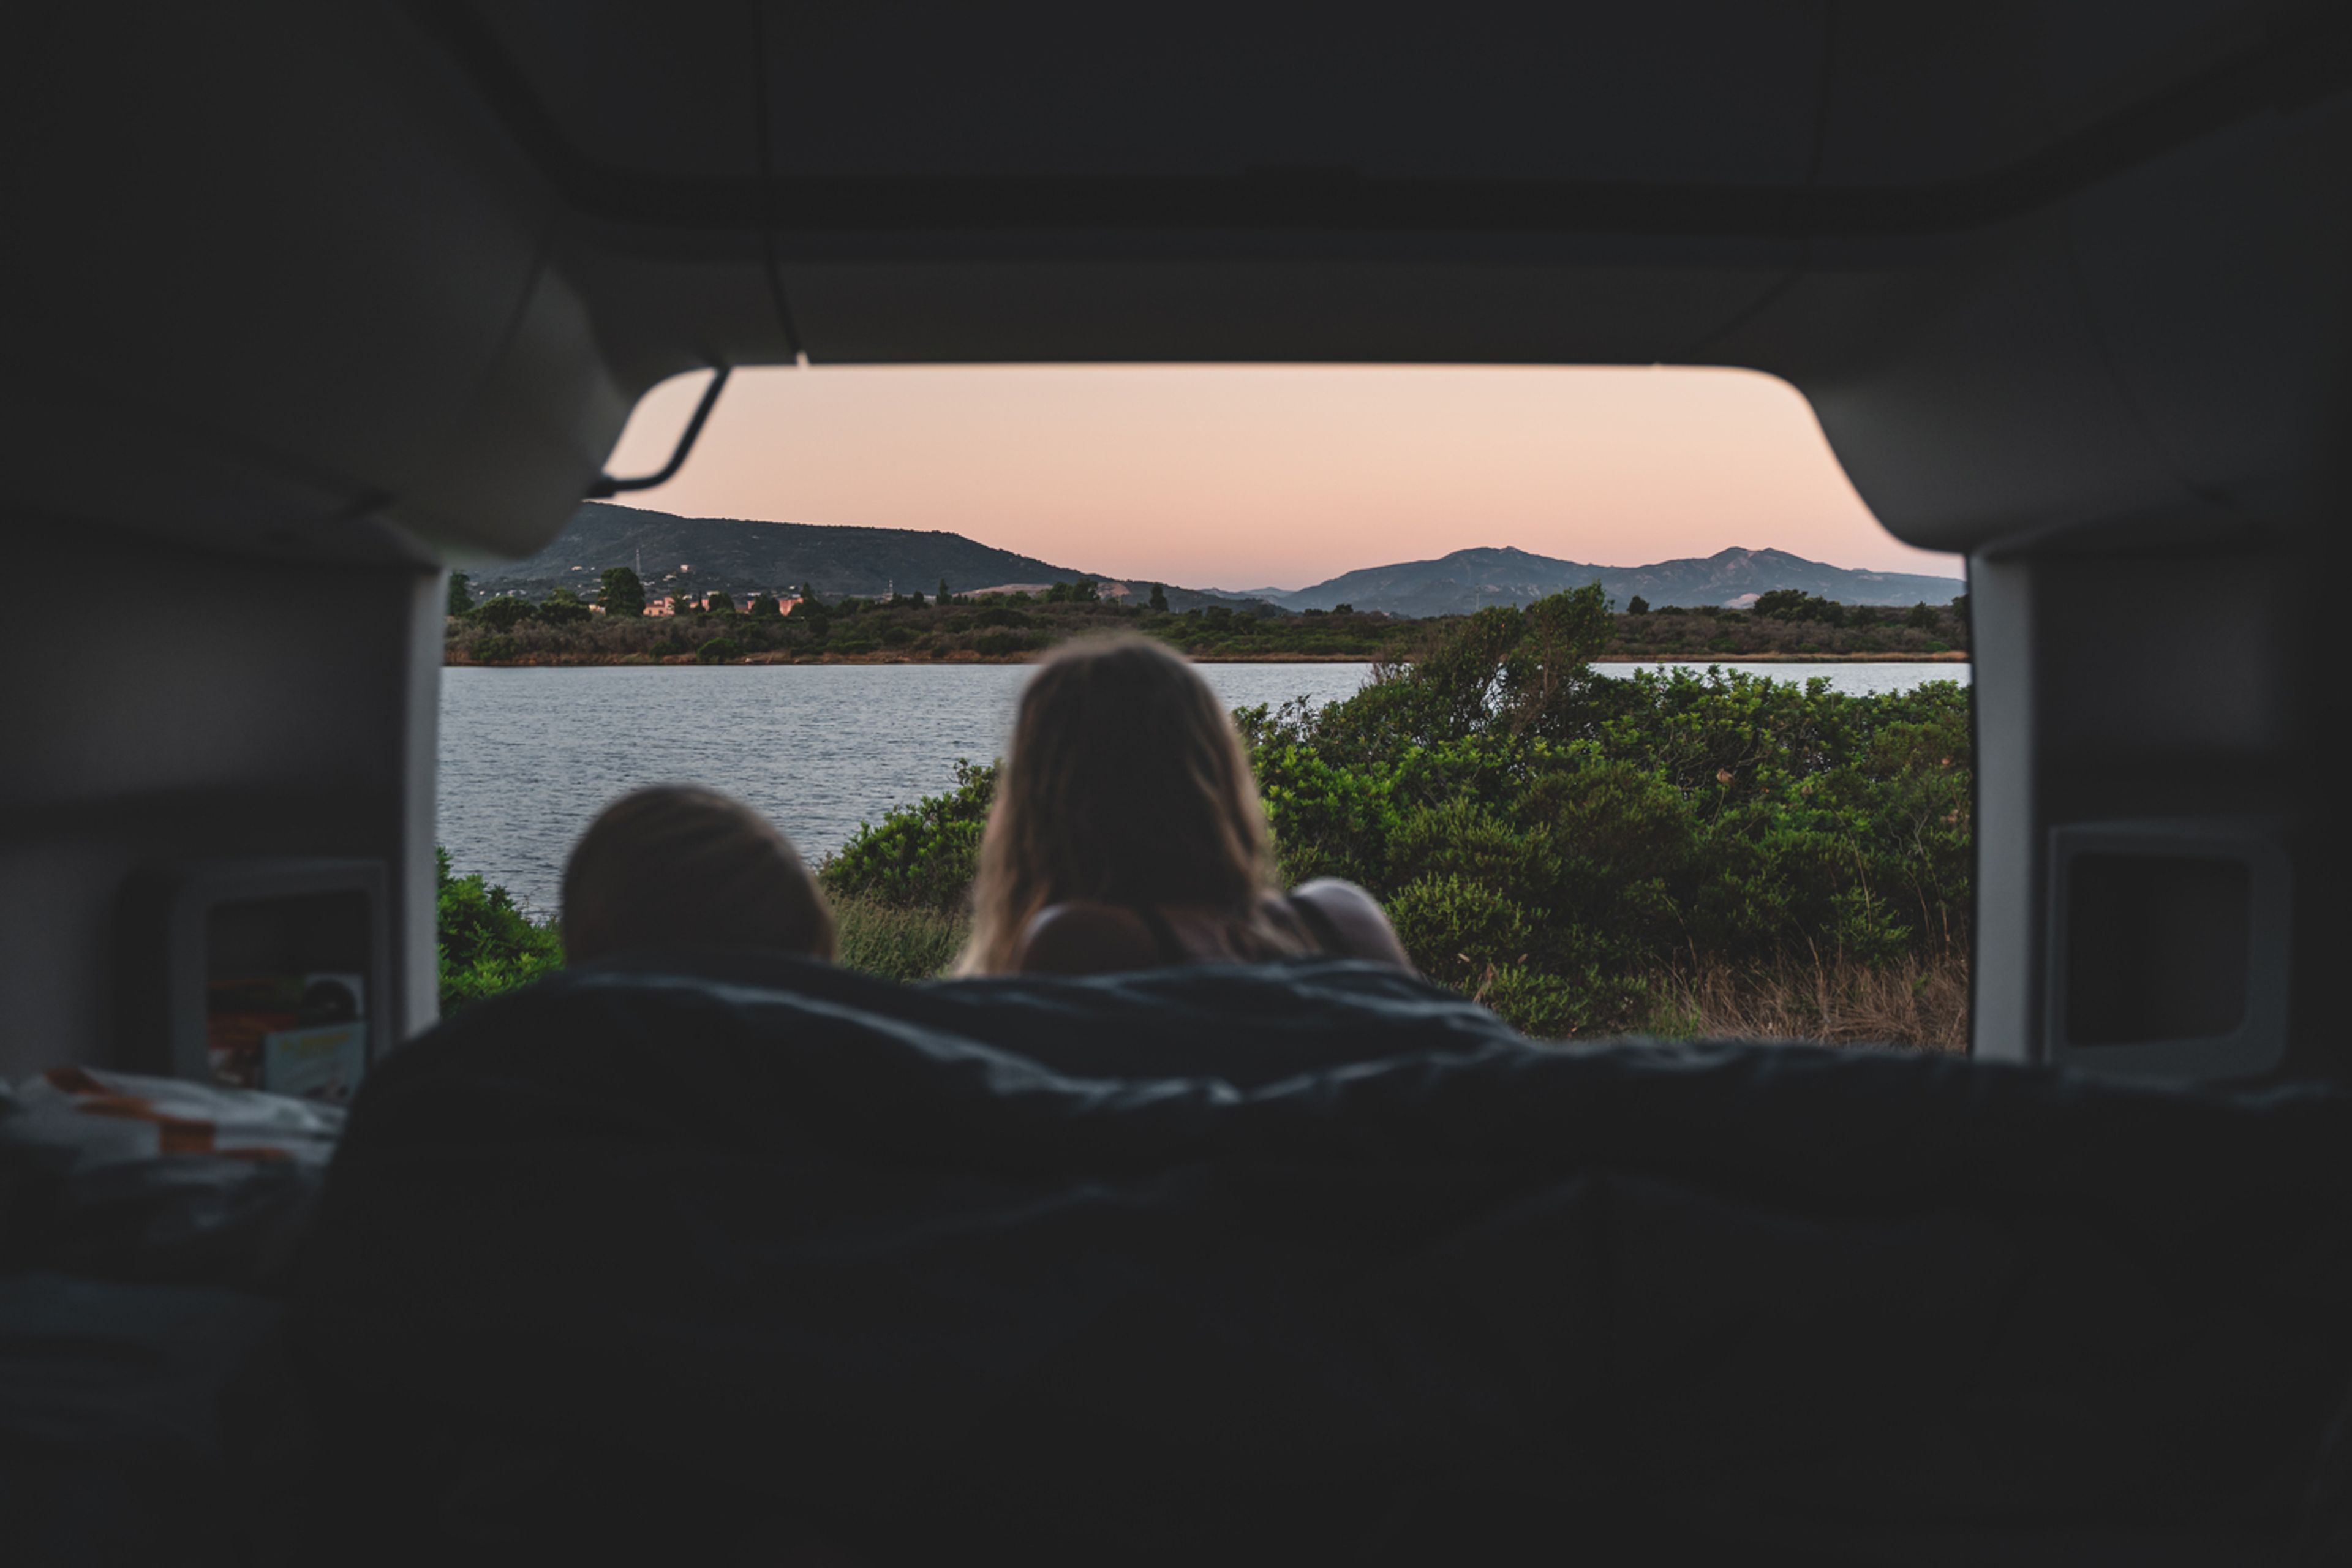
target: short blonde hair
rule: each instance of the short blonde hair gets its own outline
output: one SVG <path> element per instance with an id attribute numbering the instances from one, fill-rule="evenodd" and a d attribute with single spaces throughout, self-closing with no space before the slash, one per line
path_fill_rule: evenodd
<path id="1" fill-rule="evenodd" d="M 568 957 L 578 962 L 639 948 L 704 946 L 774 948 L 830 960 L 835 952 L 835 923 L 828 902 L 792 844 L 769 820 L 732 796 L 699 786 L 670 784 L 634 791 L 607 805 L 575 845 L 562 879 L 562 933 Z"/>

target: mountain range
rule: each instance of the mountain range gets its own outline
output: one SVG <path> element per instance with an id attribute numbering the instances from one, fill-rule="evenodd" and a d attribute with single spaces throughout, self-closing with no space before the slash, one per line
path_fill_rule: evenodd
<path id="1" fill-rule="evenodd" d="M 932 593 L 943 578 L 959 594 L 1013 584 L 1043 584 L 1086 576 L 1115 583 L 1113 575 L 1059 565 L 944 531 L 685 517 L 593 500 L 583 504 L 556 541 L 530 557 L 473 572 L 478 588 L 538 597 L 559 586 L 592 593 L 604 568 L 637 567 L 651 594 L 692 590 L 773 591 L 813 582 L 821 595 L 877 595 L 891 591 Z M 1795 588 L 1853 605 L 1943 604 L 1966 589 L 1960 578 L 1839 568 L 1776 550 L 1727 549 L 1712 555 L 1624 568 L 1580 563 L 1509 548 L 1463 549 L 1432 560 L 1359 569 L 1299 590 L 1166 589 L 1172 609 L 1223 604 L 1238 608 L 1328 609 L 1339 604 L 1414 617 L 1472 611 L 1487 605 L 1517 604 L 1597 581 L 1621 608 L 1638 595 L 1654 605 L 1730 605 L 1776 588 Z M 1127 579 L 1140 595 L 1145 580 Z"/>
<path id="2" fill-rule="evenodd" d="M 1260 589 L 1249 592 L 1291 609 L 1329 609 L 1339 603 L 1414 617 L 1469 612 L 1489 605 L 1518 604 L 1598 581 L 1621 609 L 1638 595 L 1653 605 L 1706 605 L 1735 604 L 1772 589 L 1793 588 L 1851 605 L 1886 605 L 1948 602 L 1966 590 L 1961 578 L 1841 568 L 1771 549 L 1728 548 L 1710 556 L 1670 560 L 1642 566 L 1616 567 L 1571 562 L 1507 547 L 1475 547 L 1428 560 L 1359 569 L 1297 591 Z"/>

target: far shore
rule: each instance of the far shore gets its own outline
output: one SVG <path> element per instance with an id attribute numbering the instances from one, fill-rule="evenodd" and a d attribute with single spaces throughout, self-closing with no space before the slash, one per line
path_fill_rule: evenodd
<path id="1" fill-rule="evenodd" d="M 612 667 L 656 667 L 738 668 L 748 665 L 1016 665 L 1034 662 L 1043 652 L 991 657 L 961 651 L 943 659 L 878 649 L 870 653 L 807 657 L 781 652 L 755 654 L 702 666 L 694 656 L 531 656 L 495 663 L 445 657 L 445 668 L 508 668 Z M 1662 664 L 1694 667 L 1742 664 L 1812 664 L 1969 663 L 1968 652 L 1956 650 L 1938 653 L 1887 652 L 1818 653 L 1786 652 L 1659 654 L 1611 653 L 1595 656 L 1594 664 Z M 1200 658 L 1192 662 L 1206 664 L 1374 663 L 1380 656 L 1363 653 L 1334 654 L 1274 653 L 1257 657 Z"/>
<path id="2" fill-rule="evenodd" d="M 1611 653 L 1593 656 L 1592 663 L 1735 664 L 1739 663 L 1968 663 L 1971 655 L 1963 650 L 1949 650 L 1938 653 L 1900 652 L 1789 652 L 1661 654 L 1646 653 L 1636 654 Z"/>

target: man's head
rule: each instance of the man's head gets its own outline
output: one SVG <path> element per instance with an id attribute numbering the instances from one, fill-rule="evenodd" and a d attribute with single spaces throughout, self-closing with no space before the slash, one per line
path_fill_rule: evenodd
<path id="1" fill-rule="evenodd" d="M 774 948 L 831 960 L 835 951 L 835 921 L 828 903 L 791 843 L 772 823 L 738 799 L 696 785 L 658 785 L 633 792 L 611 804 L 586 830 L 573 850 L 563 879 L 562 931 L 569 958 L 581 962 L 637 948 L 695 946 Z"/>

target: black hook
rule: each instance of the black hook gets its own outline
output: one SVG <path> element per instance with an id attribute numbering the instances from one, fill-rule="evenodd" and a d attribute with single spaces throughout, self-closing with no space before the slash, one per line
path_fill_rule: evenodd
<path id="1" fill-rule="evenodd" d="M 588 499 L 604 499 L 620 493 L 658 487 L 675 476 L 687 458 L 730 374 L 732 367 L 723 364 L 714 365 L 714 374 L 666 466 L 652 475 L 631 478 L 616 478 L 608 474 L 600 475 L 586 490 Z"/>

